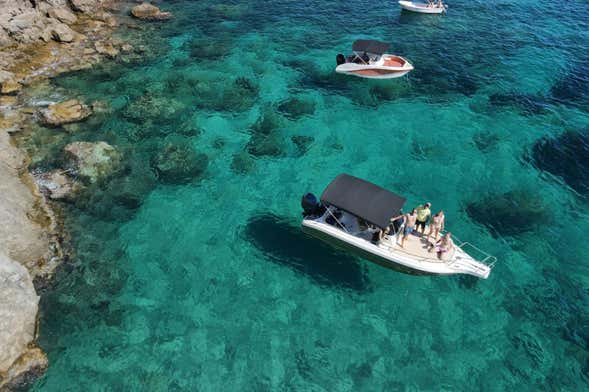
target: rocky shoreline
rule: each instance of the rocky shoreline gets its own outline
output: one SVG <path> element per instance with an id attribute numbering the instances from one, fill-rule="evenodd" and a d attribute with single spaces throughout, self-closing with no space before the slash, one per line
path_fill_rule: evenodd
<path id="1" fill-rule="evenodd" d="M 61 73 L 89 68 L 104 60 L 115 58 L 122 54 L 141 55 L 141 49 L 135 49 L 127 42 L 114 38 L 113 34 L 121 24 L 135 29 L 132 19 L 161 20 L 170 18 L 171 14 L 149 4 L 126 3 L 112 0 L 0 0 L 0 99 L 0 392 L 26 387 L 44 372 L 48 365 L 47 357 L 37 345 L 39 290 L 49 282 L 55 269 L 64 259 L 64 236 L 61 221 L 52 200 L 66 200 L 74 196 L 83 186 L 70 173 L 91 182 L 96 181 L 115 170 L 119 154 L 113 147 L 103 142 L 76 142 L 66 146 L 65 153 L 68 157 L 69 167 L 58 171 L 30 174 L 29 159 L 14 143 L 14 135 L 27 131 L 35 122 L 54 128 L 84 120 L 99 108 L 72 99 L 40 108 L 29 108 L 22 97 L 29 87 Z"/>

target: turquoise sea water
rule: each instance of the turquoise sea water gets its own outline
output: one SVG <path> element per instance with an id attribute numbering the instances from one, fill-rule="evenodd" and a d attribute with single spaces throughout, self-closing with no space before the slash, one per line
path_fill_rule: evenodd
<path id="1" fill-rule="evenodd" d="M 90 188 L 86 197 L 65 206 L 75 255 L 61 270 L 42 300 L 40 344 L 49 354 L 50 369 L 32 390 L 207 390 L 385 391 L 410 390 L 586 390 L 589 383 L 589 258 L 587 201 L 589 186 L 589 7 L 586 1 L 452 1 L 447 16 L 427 16 L 402 13 L 394 1 L 284 1 L 215 2 L 178 0 L 157 3 L 176 15 L 171 21 L 121 32 L 122 36 L 145 39 L 143 60 L 128 59 L 55 79 L 44 94 L 46 99 L 78 98 L 103 101 L 107 110 L 84 123 L 61 130 L 40 128 L 22 142 L 34 155 L 32 169 L 61 167 L 61 147 L 74 140 L 106 141 L 124 153 L 123 168 L 111 179 Z M 360 176 L 408 197 L 408 207 L 427 200 L 446 212 L 448 229 L 497 256 L 500 261 L 487 281 L 464 277 L 415 277 L 390 271 L 332 250 L 300 233 L 300 196 L 309 190 L 318 193 L 341 171 Z M 335 75 L 335 54 L 345 52 L 356 38 L 374 38 L 392 43 L 392 52 L 407 57 L 417 68 L 405 78 L 378 82 Z"/>

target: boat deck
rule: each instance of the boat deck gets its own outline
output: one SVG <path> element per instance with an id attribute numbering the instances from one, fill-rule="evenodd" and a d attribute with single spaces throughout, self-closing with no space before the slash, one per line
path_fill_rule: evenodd
<path id="1" fill-rule="evenodd" d="M 428 241 L 425 235 L 422 237 L 412 234 L 407 237 L 403 248 L 400 246 L 401 240 L 401 236 L 399 236 L 398 241 L 396 236 L 391 236 L 382 240 L 380 246 L 388 248 L 395 251 L 405 253 L 409 256 L 421 259 L 426 259 L 431 262 L 443 262 L 451 259 L 454 252 L 454 250 L 448 253 L 443 254 L 442 259 L 438 259 L 435 250 L 428 252 L 429 244 L 435 242 L 432 236 Z M 426 234 L 430 228 L 426 228 Z"/>
<path id="2" fill-rule="evenodd" d="M 405 63 L 403 60 L 397 57 L 396 57 L 390 56 L 392 57 L 386 57 L 382 60 L 384 60 L 383 64 L 384 66 L 397 67 L 402 67 Z"/>

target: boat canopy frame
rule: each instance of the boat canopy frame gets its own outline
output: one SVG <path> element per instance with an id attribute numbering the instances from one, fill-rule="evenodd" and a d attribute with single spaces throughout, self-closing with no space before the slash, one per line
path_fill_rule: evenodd
<path id="1" fill-rule="evenodd" d="M 390 47 L 389 43 L 373 40 L 360 39 L 353 42 L 352 46 L 352 50 L 354 54 L 354 59 L 360 59 L 364 64 L 368 65 L 364 58 L 358 53 L 363 52 L 367 54 L 371 54 L 379 57 L 386 53 L 386 52 Z"/>
<path id="2" fill-rule="evenodd" d="M 340 174 L 331 182 L 323 192 L 320 199 L 323 204 L 333 206 L 356 216 L 382 229 L 388 227 L 391 218 L 398 216 L 406 201 L 405 198 L 367 181 L 347 174 Z"/>

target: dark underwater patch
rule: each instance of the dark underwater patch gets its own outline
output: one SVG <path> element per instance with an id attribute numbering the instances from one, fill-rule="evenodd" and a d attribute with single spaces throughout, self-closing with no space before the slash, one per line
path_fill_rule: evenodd
<path id="1" fill-rule="evenodd" d="M 527 158 L 533 165 L 539 169 L 550 173 L 555 176 L 560 178 L 573 189 L 585 197 L 589 196 L 589 127 L 579 131 L 567 131 L 555 137 L 545 137 L 537 141 L 533 146 L 531 152 Z"/>
<path id="2" fill-rule="evenodd" d="M 174 138 L 167 138 L 161 148 L 151 159 L 151 165 L 159 181 L 169 184 L 185 184 L 200 178 L 204 173 L 208 165 L 208 157 L 204 154 L 196 152 L 192 147 L 189 138 L 176 137 Z"/>
<path id="3" fill-rule="evenodd" d="M 570 71 L 566 75 L 553 85 L 550 91 L 551 96 L 557 101 L 566 105 L 581 106 L 586 110 L 589 109 L 589 60 L 573 64 Z"/>
<path id="4" fill-rule="evenodd" d="M 361 292 L 369 289 L 369 282 L 365 272 L 356 259 L 338 252 L 319 241 L 304 234 L 300 228 L 291 224 L 284 219 L 274 215 L 269 214 L 254 217 L 247 222 L 244 231 L 245 238 L 268 257 L 272 261 L 278 264 L 286 266 L 310 278 L 319 284 L 330 287 L 350 289 Z"/>
<path id="5" fill-rule="evenodd" d="M 239 152 L 233 156 L 232 161 L 230 166 L 233 172 L 240 174 L 245 174 L 249 173 L 254 170 L 255 166 L 255 161 L 249 153 L 243 152 Z"/>
<path id="6" fill-rule="evenodd" d="M 206 36 L 193 39 L 185 44 L 182 48 L 189 52 L 190 57 L 194 60 L 205 61 L 213 61 L 222 59 L 230 54 L 232 50 L 232 45 L 231 40 L 227 38 L 225 39 L 214 38 Z"/>
<path id="7" fill-rule="evenodd" d="M 541 198 L 537 193 L 524 190 L 515 190 L 500 194 L 490 194 L 479 200 L 468 203 L 465 209 L 470 218 L 488 228 L 494 236 L 514 236 L 534 229 L 541 226 L 546 226 L 550 224 L 552 220 L 552 216 Z"/>
<path id="8" fill-rule="evenodd" d="M 301 156 L 305 154 L 307 152 L 311 145 L 314 141 L 314 137 L 310 136 L 300 135 L 295 135 L 291 137 L 291 140 L 295 145 L 297 149 L 297 156 Z"/>
<path id="9" fill-rule="evenodd" d="M 315 102 L 309 99 L 296 97 L 291 97 L 279 103 L 277 108 L 279 112 L 289 119 L 296 120 L 302 117 L 307 116 L 312 116 L 315 112 Z"/>
<path id="10" fill-rule="evenodd" d="M 246 150 L 252 155 L 258 157 L 268 156 L 273 157 L 279 157 L 285 155 L 286 147 L 282 136 L 280 132 L 284 119 L 270 108 L 268 106 L 260 115 L 254 124 L 250 128 L 251 137 L 246 146 Z"/>
<path id="11" fill-rule="evenodd" d="M 507 107 L 512 106 L 518 108 L 524 115 L 540 115 L 549 113 L 548 106 L 549 105 L 548 101 L 540 96 L 536 95 L 512 92 L 510 93 L 500 93 L 492 94 L 489 99 L 490 104 L 497 107 Z"/>
<path id="12" fill-rule="evenodd" d="M 487 152 L 491 150 L 497 146 L 502 139 L 497 134 L 487 131 L 482 131 L 474 134 L 473 137 L 473 142 L 477 148 L 482 152 Z"/>

